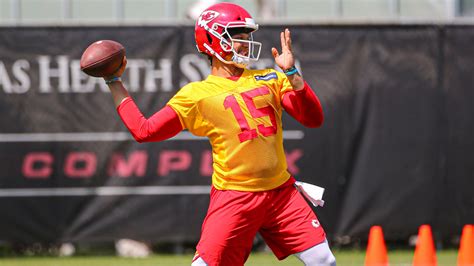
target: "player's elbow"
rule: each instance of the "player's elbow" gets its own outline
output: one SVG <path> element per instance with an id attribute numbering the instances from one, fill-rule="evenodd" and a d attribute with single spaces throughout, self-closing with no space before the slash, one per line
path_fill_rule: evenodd
<path id="1" fill-rule="evenodd" d="M 324 117 L 320 114 L 313 116 L 308 119 L 305 120 L 302 124 L 307 127 L 310 128 L 316 128 L 321 127 L 324 121 Z"/>
<path id="2" fill-rule="evenodd" d="M 323 122 L 308 121 L 310 122 L 307 122 L 303 124 L 305 127 L 312 128 L 317 128 L 321 127 L 322 123 Z"/>
<path id="3" fill-rule="evenodd" d="M 144 137 L 133 134 L 132 135 L 136 142 L 141 143 L 147 142 L 146 139 L 145 137 L 144 139 Z"/>
<path id="4" fill-rule="evenodd" d="M 135 140 L 139 143 L 149 142 L 153 141 L 153 136 L 150 131 L 150 124 L 148 120 L 143 120 L 138 127 L 134 128 L 129 128 L 129 130 Z"/>
<path id="5" fill-rule="evenodd" d="M 140 132 L 135 132 L 131 131 L 131 133 L 136 142 L 141 143 L 149 142 L 151 141 L 151 137 L 147 134 L 139 133 Z"/>

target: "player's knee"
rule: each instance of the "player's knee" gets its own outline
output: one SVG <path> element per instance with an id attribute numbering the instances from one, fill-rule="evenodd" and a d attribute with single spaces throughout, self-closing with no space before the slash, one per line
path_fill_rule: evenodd
<path id="1" fill-rule="evenodd" d="M 303 263 L 307 266 L 336 266 L 336 260 L 333 254 L 331 253 L 328 253 L 324 254 L 314 254 L 313 256 L 305 258 L 305 260 L 303 260 Z"/>
<path id="2" fill-rule="evenodd" d="M 192 262 L 191 266 L 207 266 L 207 263 L 200 257 L 198 258 Z"/>
<path id="3" fill-rule="evenodd" d="M 329 247 L 326 241 L 302 252 L 295 254 L 306 266 L 336 266 L 336 260 Z"/>
<path id="4" fill-rule="evenodd" d="M 332 252 L 329 252 L 318 258 L 318 259 L 316 262 L 316 264 L 312 264 L 310 265 L 331 266 L 336 266 L 336 260 Z"/>

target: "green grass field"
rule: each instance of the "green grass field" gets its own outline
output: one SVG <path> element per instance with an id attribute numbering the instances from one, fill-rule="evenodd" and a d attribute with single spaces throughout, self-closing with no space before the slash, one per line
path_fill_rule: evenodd
<path id="1" fill-rule="evenodd" d="M 64 258 L 48 257 L 22 257 L 14 258 L 10 257 L 4 258 L 0 258 L 0 265 L 5 266 L 189 266 L 192 258 L 193 254 L 174 256 L 172 255 L 157 255 L 144 259 L 128 259 L 111 256 L 81 256 Z M 294 257 L 290 257 L 283 261 L 279 261 L 270 253 L 252 253 L 245 266 L 261 266 L 270 265 L 275 266 L 280 265 L 284 266 L 295 265 L 303 265 Z M 364 265 L 365 251 L 335 251 L 334 253 L 337 259 L 337 266 Z M 388 251 L 389 261 L 391 266 L 411 265 L 413 255 L 413 251 Z M 456 266 L 457 250 L 444 250 L 437 253 L 438 266 Z"/>

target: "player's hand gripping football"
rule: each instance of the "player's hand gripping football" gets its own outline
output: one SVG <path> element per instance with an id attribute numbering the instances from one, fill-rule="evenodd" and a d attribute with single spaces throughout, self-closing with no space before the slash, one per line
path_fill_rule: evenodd
<path id="1" fill-rule="evenodd" d="M 283 32 L 280 33 L 281 47 L 281 54 L 279 54 L 278 50 L 274 47 L 272 47 L 272 54 L 274 58 L 276 63 L 282 70 L 286 70 L 294 66 L 295 62 L 291 44 L 291 37 L 289 29 L 286 28 Z"/>
<path id="2" fill-rule="evenodd" d="M 113 82 L 109 84 L 108 85 L 111 92 L 114 103 L 117 108 L 126 98 L 130 97 L 130 96 L 127 90 L 123 85 L 121 82 Z M 125 70 L 127 62 L 127 60 L 125 56 L 123 57 L 122 63 L 117 71 L 110 76 L 104 77 L 104 80 L 106 80 L 106 82 L 115 78 L 120 78 Z"/>
<path id="3" fill-rule="evenodd" d="M 123 57 L 122 63 L 118 70 L 111 76 L 102 77 L 105 79 L 103 80 L 109 80 L 113 78 L 120 77 L 121 77 L 126 68 L 127 62 L 126 56 Z"/>

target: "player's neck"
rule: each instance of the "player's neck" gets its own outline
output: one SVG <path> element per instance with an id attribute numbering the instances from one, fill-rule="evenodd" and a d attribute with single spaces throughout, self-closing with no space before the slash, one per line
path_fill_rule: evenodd
<path id="1" fill-rule="evenodd" d="M 240 68 L 232 64 L 226 64 L 218 60 L 213 60 L 212 65 L 211 73 L 212 75 L 226 78 L 239 77 L 241 76 L 244 70 L 243 68 Z"/>

